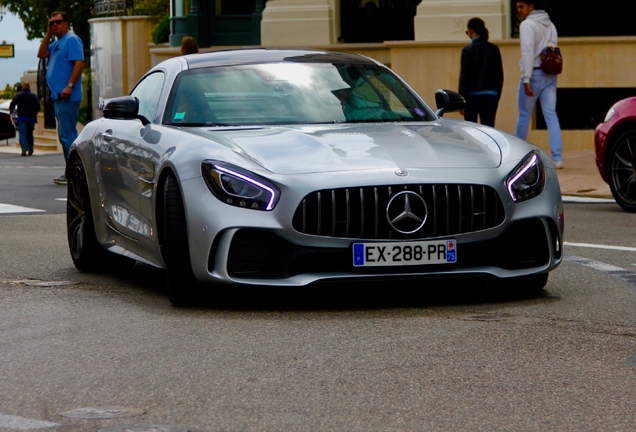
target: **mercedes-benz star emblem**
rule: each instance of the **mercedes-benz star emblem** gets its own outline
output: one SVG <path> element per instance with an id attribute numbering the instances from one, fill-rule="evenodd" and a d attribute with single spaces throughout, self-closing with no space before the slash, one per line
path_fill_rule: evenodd
<path id="1" fill-rule="evenodd" d="M 426 203 L 422 197 L 416 193 L 411 191 L 402 191 L 391 198 L 387 206 L 386 213 L 388 221 L 391 227 L 396 231 L 403 234 L 411 234 L 421 229 L 424 225 L 426 221 L 428 212 Z"/>

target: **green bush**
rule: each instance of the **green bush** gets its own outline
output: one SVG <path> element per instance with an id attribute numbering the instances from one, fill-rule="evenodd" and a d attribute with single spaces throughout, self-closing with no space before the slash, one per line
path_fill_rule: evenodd
<path id="1" fill-rule="evenodd" d="M 5 100 L 12 100 L 15 96 L 17 93 L 17 87 L 18 83 L 16 83 L 12 86 L 8 84 L 7 84 L 4 90 L 0 92 L 0 99 Z"/>
<path id="2" fill-rule="evenodd" d="M 153 27 L 152 32 L 152 39 L 155 44 L 169 43 L 170 29 L 170 24 L 169 15 L 164 15 L 157 24 Z"/>

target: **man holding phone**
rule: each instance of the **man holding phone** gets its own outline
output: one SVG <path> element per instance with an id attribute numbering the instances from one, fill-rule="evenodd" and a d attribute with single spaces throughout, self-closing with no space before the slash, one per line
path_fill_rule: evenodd
<path id="1" fill-rule="evenodd" d="M 49 58 L 46 78 L 53 102 L 57 125 L 58 137 L 63 149 L 65 161 L 67 161 L 70 146 L 77 137 L 77 125 L 80 103 L 83 96 L 81 77 L 85 62 L 84 61 L 83 43 L 79 37 L 69 29 L 68 13 L 61 11 L 56 11 L 51 14 L 48 24 L 47 31 L 40 45 L 37 56 L 42 59 Z M 64 174 L 53 181 L 57 184 L 68 184 Z M 50 42 L 54 35 L 56 40 Z"/>

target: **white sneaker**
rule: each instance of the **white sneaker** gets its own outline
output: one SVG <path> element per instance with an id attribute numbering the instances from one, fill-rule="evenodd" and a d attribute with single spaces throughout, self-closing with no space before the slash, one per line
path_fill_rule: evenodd
<path id="1" fill-rule="evenodd" d="M 564 164 L 562 160 L 557 160 L 559 161 L 554 161 L 555 170 L 556 169 L 562 169 L 564 166 Z"/>

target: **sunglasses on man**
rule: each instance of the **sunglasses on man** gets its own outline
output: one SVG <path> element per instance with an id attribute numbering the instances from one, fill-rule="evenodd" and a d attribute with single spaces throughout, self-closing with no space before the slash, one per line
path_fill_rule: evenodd
<path id="1" fill-rule="evenodd" d="M 67 21 L 65 20 L 53 20 L 49 21 L 49 23 L 50 26 L 56 25 L 60 25 L 61 23 Z"/>

